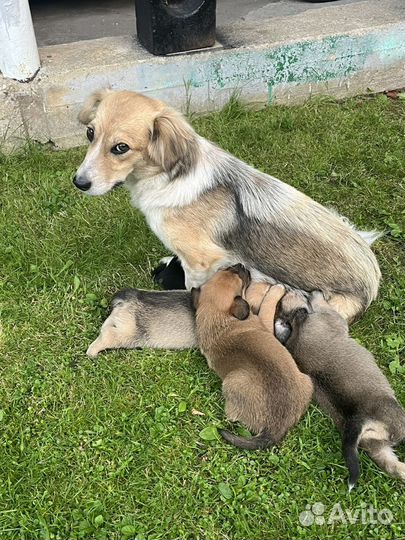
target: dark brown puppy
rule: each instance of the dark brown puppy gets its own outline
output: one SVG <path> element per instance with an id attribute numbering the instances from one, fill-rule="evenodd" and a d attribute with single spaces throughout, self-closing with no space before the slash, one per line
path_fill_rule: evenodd
<path id="1" fill-rule="evenodd" d="M 225 411 L 229 420 L 242 422 L 255 436 L 251 438 L 238 437 L 225 430 L 220 431 L 223 437 L 236 446 L 246 449 L 259 449 L 278 443 L 299 420 L 306 410 L 312 397 L 313 387 L 309 377 L 300 372 L 290 354 L 277 340 L 274 335 L 274 317 L 276 306 L 285 291 L 283 286 L 277 285 L 271 288 L 262 303 L 258 316 L 251 313 L 249 304 L 242 297 L 250 279 L 249 273 L 240 265 L 218 272 L 200 289 L 192 289 L 192 296 L 196 312 L 197 341 L 210 366 L 223 381 L 223 391 L 226 402 Z"/>
<path id="2" fill-rule="evenodd" d="M 321 292 L 313 292 L 309 298 L 309 305 L 293 303 L 293 298 L 283 300 L 281 309 L 285 313 L 289 306 L 293 306 L 290 316 L 292 331 L 286 345 L 301 370 L 312 377 L 315 387 L 315 398 L 323 409 L 331 415 L 342 434 L 342 444 L 343 452 L 349 471 L 349 488 L 354 487 L 360 472 L 358 456 L 358 446 L 362 447 L 377 464 L 386 472 L 405 481 L 405 463 L 400 462 L 394 452 L 392 447 L 405 440 L 405 413 L 397 401 L 388 381 L 377 365 L 373 355 L 349 336 L 347 323 L 325 300 Z"/>

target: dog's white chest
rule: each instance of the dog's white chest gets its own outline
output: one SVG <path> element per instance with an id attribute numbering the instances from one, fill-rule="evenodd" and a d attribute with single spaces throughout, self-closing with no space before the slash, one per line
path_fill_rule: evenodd
<path id="1" fill-rule="evenodd" d="M 151 229 L 154 233 L 168 249 L 172 251 L 173 248 L 164 227 L 164 209 L 150 209 L 145 215 L 148 224 Z"/>
<path id="2" fill-rule="evenodd" d="M 154 233 L 168 249 L 173 250 L 166 233 L 163 222 L 165 210 L 164 206 L 158 206 L 152 203 L 150 199 L 149 194 L 142 184 L 135 184 L 130 187 L 131 199 L 132 205 L 140 210 L 144 215 L 149 226 Z"/>

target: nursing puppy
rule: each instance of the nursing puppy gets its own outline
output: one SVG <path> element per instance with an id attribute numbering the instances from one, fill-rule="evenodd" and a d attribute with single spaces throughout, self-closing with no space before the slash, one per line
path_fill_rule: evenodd
<path id="1" fill-rule="evenodd" d="M 252 314 L 248 303 L 242 297 L 250 279 L 249 274 L 240 264 L 229 269 L 219 271 L 200 289 L 192 289 L 193 302 L 196 308 L 196 322 L 198 343 L 210 366 L 222 380 L 222 386 L 226 404 L 224 409 L 229 420 L 242 422 L 256 436 L 249 438 L 237 436 L 225 430 L 220 431 L 221 435 L 235 446 L 246 449 L 259 449 L 278 443 L 299 420 L 307 409 L 311 399 L 313 388 L 310 378 L 299 371 L 292 357 L 273 335 L 274 315 L 277 303 L 284 294 L 284 288 L 280 285 L 272 287 L 262 303 L 258 316 Z"/>
<path id="2" fill-rule="evenodd" d="M 358 232 L 346 221 L 290 186 L 273 177 L 256 170 L 197 134 L 183 116 L 162 102 L 133 92 L 101 90 L 90 96 L 78 118 L 86 126 L 90 147 L 74 178 L 74 186 L 90 195 L 102 195 L 123 182 L 130 192 L 132 203 L 144 213 L 150 227 L 170 251 L 178 256 L 184 269 L 186 288 L 198 287 L 219 269 L 237 263 L 242 263 L 251 270 L 253 279 L 282 283 L 303 291 L 322 290 L 328 300 L 346 319 L 350 320 L 361 314 L 376 296 L 380 277 L 378 263 L 368 245 L 376 238 L 375 234 Z"/>
<path id="3" fill-rule="evenodd" d="M 195 316 L 191 301 L 191 294 L 187 291 L 147 291 L 136 289 L 127 289 L 117 293 L 113 298 L 111 304 L 111 313 L 102 326 L 100 334 L 87 350 L 87 356 L 96 357 L 98 353 L 106 349 L 129 348 L 156 348 L 179 349 L 197 347 L 195 324 Z"/>
<path id="4" fill-rule="evenodd" d="M 362 447 L 378 465 L 389 474 L 405 481 L 405 464 L 399 461 L 392 448 L 397 444 L 405 441 L 405 414 L 396 399 L 393 391 L 386 378 L 378 367 L 371 353 L 349 336 L 347 323 L 324 299 L 322 293 L 316 291 L 310 295 L 310 302 L 308 307 L 295 308 L 290 314 L 291 334 L 286 344 L 301 371 L 311 376 L 315 387 L 315 398 L 321 407 L 332 416 L 342 435 L 342 447 L 345 460 L 349 470 L 349 489 L 354 486 L 360 474 L 358 447 Z"/>

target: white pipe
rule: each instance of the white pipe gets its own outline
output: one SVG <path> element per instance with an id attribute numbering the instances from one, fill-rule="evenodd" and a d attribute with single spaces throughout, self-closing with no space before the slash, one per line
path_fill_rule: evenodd
<path id="1" fill-rule="evenodd" d="M 39 56 L 32 21 L 28 0 L 0 0 L 0 70 L 4 76 L 24 82 L 31 80 L 37 72 L 40 66 Z"/>

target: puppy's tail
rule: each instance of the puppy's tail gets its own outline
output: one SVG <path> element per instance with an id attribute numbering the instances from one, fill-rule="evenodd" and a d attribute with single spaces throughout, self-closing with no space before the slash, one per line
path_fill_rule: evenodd
<path id="1" fill-rule="evenodd" d="M 348 480 L 349 492 L 353 489 L 360 475 L 360 464 L 358 454 L 358 445 L 361 433 L 363 421 L 356 417 L 352 417 L 347 422 L 343 433 L 342 442 L 342 450 L 345 461 L 349 471 L 349 478 Z"/>
<path id="2" fill-rule="evenodd" d="M 254 450 L 263 449 L 268 447 L 274 444 L 269 432 L 267 429 L 263 429 L 259 434 L 250 438 L 239 436 L 232 434 L 229 430 L 222 429 L 218 430 L 222 437 L 227 441 L 237 447 L 248 450 Z"/>

